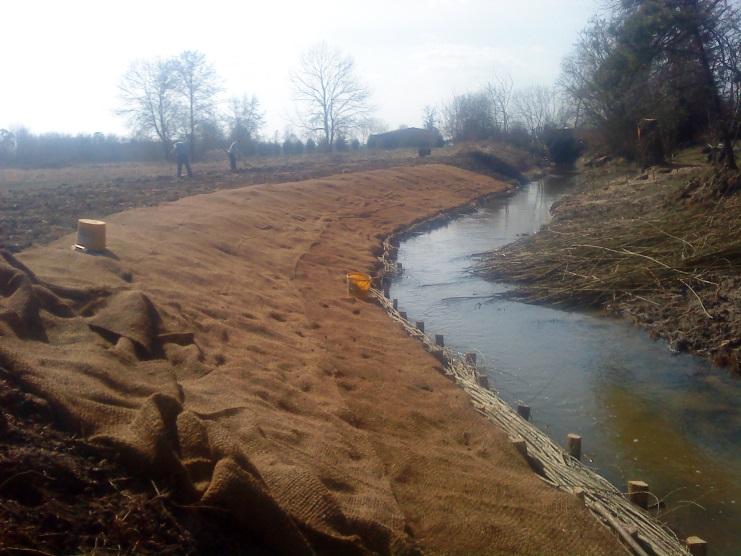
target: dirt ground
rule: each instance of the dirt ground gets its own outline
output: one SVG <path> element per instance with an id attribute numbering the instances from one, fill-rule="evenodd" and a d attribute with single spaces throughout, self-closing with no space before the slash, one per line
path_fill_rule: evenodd
<path id="1" fill-rule="evenodd" d="M 305 155 L 286 159 L 274 158 L 240 160 L 238 172 L 225 171 L 223 162 L 194 163 L 195 179 L 176 179 L 175 164 L 134 165 L 129 164 L 74 167 L 51 170 L 0 170 L 0 246 L 14 253 L 55 240 L 75 230 L 79 218 L 103 218 L 108 215 L 136 208 L 154 206 L 164 202 L 172 202 L 188 196 L 258 184 L 295 182 L 335 175 L 395 167 L 440 163 L 462 168 L 507 181 L 523 180 L 522 172 L 529 170 L 532 163 L 522 153 L 514 152 L 508 156 L 513 162 L 506 162 L 484 148 L 473 148 L 470 153 L 444 149 L 436 150 L 431 157 L 420 158 L 415 150 L 381 151 L 369 153 L 338 153 L 330 155 Z"/>
<path id="2" fill-rule="evenodd" d="M 73 251 L 74 235 L 4 256 L 0 266 L 0 381 L 2 441 L 0 445 L 0 550 L 4 553 L 84 553 L 497 554 L 623 554 L 621 544 L 573 497 L 555 491 L 540 481 L 502 432 L 480 417 L 463 392 L 442 375 L 440 364 L 373 303 L 347 296 L 345 277 L 348 271 L 373 273 L 382 237 L 414 222 L 506 190 L 504 183 L 448 165 L 424 164 L 282 183 L 238 187 L 240 178 L 230 178 L 233 188 L 185 198 L 107 216 L 107 251 L 97 255 Z M 97 190 L 82 196 L 94 207 Z"/>

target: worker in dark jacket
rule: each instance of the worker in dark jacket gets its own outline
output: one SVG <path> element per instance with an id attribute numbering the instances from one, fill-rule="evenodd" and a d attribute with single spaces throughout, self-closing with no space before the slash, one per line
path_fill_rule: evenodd
<path id="1" fill-rule="evenodd" d="M 171 153 L 176 155 L 176 158 L 178 170 L 178 178 L 182 177 L 182 167 L 185 165 L 188 177 L 192 179 L 193 175 L 189 161 L 189 152 L 188 145 L 181 141 L 178 141 L 174 143 Z"/>

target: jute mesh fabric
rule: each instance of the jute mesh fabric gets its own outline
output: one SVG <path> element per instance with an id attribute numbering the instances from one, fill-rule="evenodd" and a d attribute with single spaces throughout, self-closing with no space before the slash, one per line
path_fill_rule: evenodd
<path id="1" fill-rule="evenodd" d="M 424 165 L 286 184 L 245 187 L 106 217 L 108 250 L 95 255 L 71 251 L 72 237 L 0 260 L 0 366 L 5 375 L 49 402 L 62 425 L 95 445 L 114 450 L 131 473 L 148 478 L 183 504 L 219 508 L 235 517 L 253 543 L 283 554 L 441 553 L 445 554 L 623 554 L 613 536 L 574 498 L 543 485 L 509 443 L 506 435 L 476 413 L 466 395 L 442 375 L 440 365 L 372 302 L 347 296 L 344 276 L 351 271 L 371 273 L 381 238 L 402 226 L 507 189 L 495 180 L 443 165 Z"/>

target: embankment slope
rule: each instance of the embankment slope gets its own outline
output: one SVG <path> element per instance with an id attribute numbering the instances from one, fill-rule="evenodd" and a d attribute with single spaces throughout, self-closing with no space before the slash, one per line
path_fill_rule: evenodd
<path id="1" fill-rule="evenodd" d="M 95 444 L 114 448 L 132 473 L 150 478 L 184 504 L 227 510 L 256 544 L 284 553 L 377 553 L 622 554 L 621 545 L 574 499 L 543 484 L 508 443 L 507 436 L 477 415 L 466 395 L 441 375 L 438 362 L 372 303 L 347 297 L 344 278 L 348 270 L 371 272 L 380 238 L 419 219 L 507 189 L 501 182 L 456 168 L 435 164 L 343 175 L 297 183 L 253 186 L 182 199 L 175 202 L 107 217 L 107 252 L 97 256 L 71 251 L 72 237 L 24 252 L 2 265 L 4 318 L 0 325 L 0 364 L 25 388 L 48 401 L 63 424 Z"/>

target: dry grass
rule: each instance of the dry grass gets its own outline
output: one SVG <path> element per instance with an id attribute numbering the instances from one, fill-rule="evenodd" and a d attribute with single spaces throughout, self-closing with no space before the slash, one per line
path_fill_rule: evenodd
<path id="1" fill-rule="evenodd" d="M 729 179 L 738 181 L 738 176 L 696 176 L 689 181 L 686 175 L 666 175 L 663 180 L 640 180 L 609 184 L 586 198 L 574 197 L 555 207 L 555 218 L 548 230 L 492 253 L 478 264 L 478 271 L 488 279 L 507 280 L 522 285 L 522 294 L 527 300 L 562 305 L 597 305 L 626 296 L 639 296 L 654 290 L 671 292 L 716 286 L 717 273 L 738 273 L 741 267 L 741 199 L 738 195 L 722 196 L 718 190 L 725 188 Z"/>
<path id="2" fill-rule="evenodd" d="M 704 168 L 676 167 L 669 174 L 657 169 L 632 179 L 610 169 L 600 175 L 586 174 L 582 190 L 554 205 L 554 219 L 546 229 L 500 250 L 490 253 L 477 264 L 476 272 L 490 280 L 511 282 L 520 286 L 511 296 L 530 302 L 566 307 L 600 307 L 631 317 L 635 323 L 648 329 L 653 337 L 665 339 L 674 350 L 707 355 L 717 364 L 737 371 L 741 370 L 741 192 L 741 172 L 715 172 Z"/>

